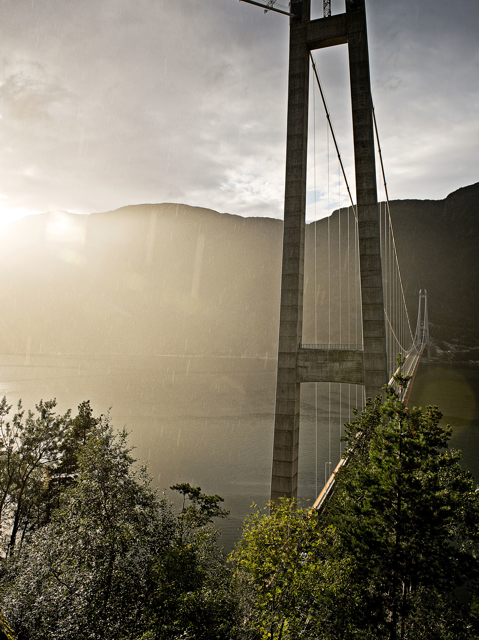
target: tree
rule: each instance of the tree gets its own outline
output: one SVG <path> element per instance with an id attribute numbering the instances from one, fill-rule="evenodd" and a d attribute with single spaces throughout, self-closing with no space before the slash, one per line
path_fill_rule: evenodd
<path id="1" fill-rule="evenodd" d="M 65 489 L 60 506 L 52 515 L 51 522 L 37 530 L 11 562 L 4 583 L 2 610 L 19 636 L 33 640 L 44 638 L 72 640 L 79 638 L 129 638 L 144 627 L 143 615 L 148 571 L 153 558 L 161 557 L 169 545 L 175 526 L 174 517 L 166 499 L 157 496 L 144 469 L 132 470 L 133 460 L 127 444 L 125 431 L 115 436 L 105 416 L 98 427 L 88 438 L 78 457 L 78 475 L 75 483 Z"/>
<path id="2" fill-rule="evenodd" d="M 74 481 L 66 486 L 60 496 L 59 507 L 52 512 L 50 520 L 26 536 L 24 544 L 5 564 L 0 587 L 0 607 L 21 640 L 76 640 L 80 638 L 99 640 L 117 640 L 139 638 L 166 638 L 229 639 L 233 621 L 234 602 L 230 595 L 229 586 L 231 573 L 226 566 L 224 553 L 217 547 L 217 532 L 211 525 L 212 518 L 228 514 L 219 505 L 223 498 L 202 494 L 200 488 L 184 484 L 179 486 L 185 500 L 180 514 L 176 516 L 170 502 L 151 487 L 151 481 L 144 466 L 137 469 L 128 444 L 126 431 L 114 434 L 107 417 L 103 416 L 89 429 L 83 441 L 78 437 Z M 91 423 L 89 407 L 84 405 L 82 424 Z"/>
<path id="3" fill-rule="evenodd" d="M 78 408 L 78 415 L 72 419 L 70 410 L 63 415 L 55 413 L 56 400 L 42 401 L 36 406 L 37 415 L 29 410 L 26 416 L 20 399 L 12 419 L 8 419 L 12 407 L 4 397 L 0 402 L 0 524 L 5 540 L 4 546 L 6 555 L 12 555 L 20 537 L 20 546 L 27 532 L 47 523 L 53 509 L 58 506 L 62 491 L 75 480 L 75 473 L 78 466 L 78 456 L 81 446 L 85 444 L 87 435 L 99 425 L 99 419 L 93 417 L 89 401 L 82 402 Z"/>
<path id="4" fill-rule="evenodd" d="M 473 593 L 479 574 L 476 545 L 479 540 L 479 496 L 470 474 L 461 470 L 459 452 L 447 448 L 452 428 L 440 424 L 441 414 L 436 407 L 406 409 L 391 387 L 386 387 L 384 399 L 368 400 L 365 410 L 345 430 L 351 461 L 339 472 L 334 495 L 327 507 L 325 520 L 337 529 L 341 551 L 352 562 L 353 578 L 345 587 L 343 594 L 351 593 L 356 604 L 344 619 L 343 638 L 353 637 L 401 639 L 440 638 L 477 638 L 470 607 L 457 599 L 457 588 L 466 586 Z M 405 380 L 399 371 L 396 382 L 401 387 Z"/>
<path id="5" fill-rule="evenodd" d="M 70 422 L 59 444 L 57 457 L 55 464 L 51 464 L 46 468 L 47 480 L 43 482 L 44 489 L 39 498 L 43 508 L 42 512 L 43 518 L 41 525 L 49 522 L 53 510 L 59 507 L 62 494 L 66 488 L 75 482 L 79 466 L 79 454 L 85 446 L 88 438 L 96 429 L 101 428 L 101 418 L 94 417 L 89 400 L 81 402 L 78 408 L 78 414 Z"/>
<path id="6" fill-rule="evenodd" d="M 278 504 L 269 503 L 269 512 L 256 512 L 246 520 L 241 538 L 232 556 L 232 560 L 236 568 L 236 578 L 242 601 L 242 623 L 239 631 L 242 637 L 261 640 L 290 640 L 298 638 L 329 638 L 331 627 L 336 622 L 331 616 L 339 587 L 348 580 L 349 572 L 348 561 L 342 559 L 337 551 L 337 537 L 333 527 L 324 527 L 318 512 L 310 509 L 298 509 L 294 502 L 283 500 Z"/>
<path id="7" fill-rule="evenodd" d="M 257 513 L 249 518 L 233 557 L 242 599 L 243 624 L 241 630 L 244 637 L 253 640 L 320 639 L 458 640 L 478 637 L 479 565 L 477 558 L 479 535 L 479 494 L 470 475 L 460 468 L 460 453 L 447 448 L 452 429 L 441 424 L 441 414 L 436 407 L 407 410 L 400 401 L 393 387 L 386 387 L 384 399 L 368 400 L 365 410 L 345 427 L 349 461 L 338 473 L 333 494 L 322 513 L 298 509 L 292 503 L 270 504 L 270 514 Z M 402 388 L 408 380 L 398 370 L 395 388 Z"/>
<path id="8" fill-rule="evenodd" d="M 0 640 L 15 640 L 14 634 L 2 612 L 0 612 Z"/>
<path id="9" fill-rule="evenodd" d="M 11 407 L 4 397 L 0 402 L 0 524 L 4 530 L 4 521 L 7 519 L 9 533 L 7 547 L 7 555 L 12 555 L 16 542 L 18 533 L 22 526 L 26 527 L 31 519 L 38 495 L 47 483 L 48 469 L 54 467 L 61 457 L 60 446 L 71 423 L 70 410 L 63 415 L 55 414 L 56 400 L 42 401 L 36 405 L 37 415 L 29 410 L 26 417 L 20 400 L 16 412 L 11 420 L 7 420 Z"/>
<path id="10" fill-rule="evenodd" d="M 78 408 L 78 413 L 71 422 L 60 447 L 61 457 L 61 461 L 55 469 L 55 473 L 59 475 L 76 473 L 78 466 L 78 457 L 82 449 L 85 445 L 89 436 L 101 423 L 101 418 L 94 417 L 92 408 L 89 400 L 81 402 Z"/>
<path id="11" fill-rule="evenodd" d="M 168 553 L 153 562 L 150 574 L 150 598 L 148 609 L 150 639 L 190 638 L 198 640 L 230 640 L 233 636 L 236 614 L 236 602 L 232 584 L 232 571 L 227 567 L 225 553 L 218 546 L 218 531 L 212 524 L 214 518 L 224 518 L 230 513 L 219 506 L 223 499 L 218 495 L 204 495 L 199 487 L 194 487 L 186 482 L 170 487 L 183 496 L 183 504 L 176 520 L 176 525 Z"/>
<path id="12" fill-rule="evenodd" d="M 179 492 L 183 497 L 183 501 L 179 517 L 179 522 L 183 525 L 180 529 L 184 529 L 185 533 L 213 523 L 213 518 L 224 518 L 229 515 L 229 511 L 221 508 L 219 503 L 224 501 L 222 497 L 216 494 L 212 495 L 203 494 L 200 487 L 194 487 L 187 483 L 180 483 L 170 487 L 171 490 Z"/>

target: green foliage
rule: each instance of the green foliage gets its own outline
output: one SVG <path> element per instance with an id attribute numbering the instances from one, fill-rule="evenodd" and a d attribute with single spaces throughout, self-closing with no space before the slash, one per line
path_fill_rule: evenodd
<path id="1" fill-rule="evenodd" d="M 233 628 L 236 604 L 231 589 L 231 571 L 227 568 L 225 555 L 217 544 L 218 532 L 212 525 L 213 518 L 225 518 L 229 513 L 218 505 L 224 500 L 218 495 L 211 496 L 201 493 L 201 488 L 182 483 L 170 487 L 183 496 L 183 504 L 176 521 L 176 526 L 167 555 L 153 563 L 150 574 L 151 591 L 149 609 L 151 638 L 194 638 L 199 640 L 230 639 Z"/>
<path id="2" fill-rule="evenodd" d="M 101 424 L 101 418 L 95 418 L 89 401 L 83 401 L 78 407 L 78 414 L 71 422 L 70 426 L 59 448 L 61 460 L 55 469 L 55 476 L 60 477 L 73 474 L 78 470 L 78 457 L 83 446 L 85 446 L 89 435 L 93 433 L 97 427 Z M 53 478 L 51 475 L 51 482 Z"/>
<path id="3" fill-rule="evenodd" d="M 9 532 L 6 542 L 6 554 L 11 555 L 14 550 L 19 532 L 22 531 L 22 538 L 29 526 L 33 527 L 41 521 L 43 512 L 42 498 L 48 482 L 48 474 L 61 460 L 61 444 L 71 424 L 70 411 L 63 415 L 55 414 L 56 400 L 42 401 L 36 406 L 37 415 L 29 410 L 26 417 L 20 401 L 12 420 L 7 420 L 11 409 L 4 397 L 0 402 L 0 521 L 4 533 L 6 528 Z M 3 527 L 7 520 L 7 528 Z"/>
<path id="4" fill-rule="evenodd" d="M 283 500 L 251 515 L 244 524 L 242 536 L 228 564 L 219 544 L 214 519 L 227 517 L 220 495 L 207 495 L 187 482 L 170 487 L 184 498 L 179 513 L 152 488 L 145 468 L 137 468 L 125 432 L 114 434 L 107 417 L 94 418 L 89 402 L 82 403 L 75 418 L 55 414 L 55 401 L 39 402 L 36 413 L 25 417 L 21 404 L 11 420 L 5 398 L 0 404 L 0 513 L 18 527 L 0 564 L 0 607 L 20 640 L 76 640 L 82 638 L 100 640 L 300 640 L 386 639 L 395 640 L 468 640 L 479 636 L 479 573 L 478 552 L 479 495 L 470 476 L 460 469 L 460 453 L 447 448 L 452 429 L 442 426 L 437 407 L 407 410 L 395 395 L 407 382 L 399 363 L 394 387 L 385 388 L 385 399 L 368 400 L 365 410 L 345 427 L 350 462 L 339 471 L 333 494 L 322 513 Z"/>
<path id="5" fill-rule="evenodd" d="M 440 424 L 441 414 L 436 407 L 407 410 L 391 388 L 385 388 L 386 400 L 368 401 L 365 411 L 346 427 L 346 439 L 352 454 L 348 465 L 341 470 L 337 480 L 335 494 L 327 508 L 326 520 L 338 530 L 341 553 L 350 558 L 354 571 L 344 593 L 351 593 L 356 605 L 348 613 L 351 632 L 342 637 L 412 638 L 472 638 L 474 618 L 466 605 L 460 603 L 455 595 L 457 588 L 465 585 L 473 592 L 479 575 L 476 548 L 479 537 L 479 497 L 470 474 L 461 470 L 459 452 L 447 449 L 452 430 Z M 404 379 L 399 371 L 399 387 Z"/>
<path id="6" fill-rule="evenodd" d="M 326 637 L 331 624 L 331 611 L 340 586 L 348 580 L 349 572 L 348 560 L 343 560 L 337 550 L 337 535 L 332 527 L 324 527 L 317 512 L 310 509 L 297 509 L 295 504 L 283 499 L 279 504 L 269 503 L 270 514 L 257 511 L 246 520 L 241 538 L 232 557 L 236 570 L 236 578 L 242 598 L 242 631 L 243 636 L 265 640 L 284 640 L 303 637 L 308 638 Z"/>
<path id="7" fill-rule="evenodd" d="M 0 605 L 21 640 L 74 640 L 85 638 L 121 640 L 144 636 L 151 638 L 229 638 L 234 618 L 234 601 L 230 594 L 231 573 L 217 544 L 218 533 L 211 524 L 212 518 L 228 514 L 219 505 L 223 498 L 203 494 L 198 486 L 180 485 L 185 501 L 181 514 L 175 515 L 171 504 L 153 490 L 145 468 L 136 469 L 125 431 L 114 434 L 107 417 L 93 418 L 89 403 L 81 403 L 77 417 L 68 424 L 57 444 L 58 455 L 51 467 L 50 477 L 66 478 L 57 497 L 57 506 L 46 519 L 28 533 L 23 544 L 2 566 Z"/>
<path id="8" fill-rule="evenodd" d="M 59 508 L 62 496 L 65 489 L 76 481 L 78 469 L 78 458 L 82 449 L 86 443 L 88 436 L 94 432 L 101 424 L 101 418 L 95 418 L 89 401 L 83 401 L 78 407 L 78 415 L 71 420 L 59 443 L 57 459 L 55 465 L 50 465 L 45 469 L 47 477 L 42 490 L 37 493 L 38 512 L 42 517 L 37 518 L 37 525 L 49 523 L 53 509 Z M 30 531 L 33 528 L 30 522 Z"/>
<path id="9" fill-rule="evenodd" d="M 150 599 L 148 608 L 149 616 L 149 630 L 155 640 L 184 637 L 200 640 L 229 640 L 232 636 L 235 618 L 236 604 L 231 585 L 232 578 L 231 572 L 226 565 L 224 553 L 217 546 L 217 533 L 209 527 L 201 531 L 191 532 L 187 540 L 176 537 L 167 554 L 152 565 L 150 573 Z"/>
<path id="10" fill-rule="evenodd" d="M 0 610 L 0 640 L 15 640 L 15 636 L 6 619 L 2 612 Z"/>
<path id="11" fill-rule="evenodd" d="M 141 628 L 144 595 L 149 563 L 167 549 L 174 530 L 174 519 L 165 499 L 160 500 L 151 488 L 144 470 L 132 471 L 133 460 L 126 444 L 126 432 L 114 435 L 105 417 L 87 440 L 78 457 L 78 476 L 76 482 L 64 490 L 61 507 L 53 513 L 51 522 L 38 530 L 11 565 L 5 582 L 12 581 L 3 598 L 4 611 L 18 633 L 29 639 L 52 638 L 122 638 L 126 629 L 133 631 Z"/>
<path id="12" fill-rule="evenodd" d="M 253 640 L 307 638 L 338 640 L 356 639 L 453 640 L 479 637 L 479 566 L 477 558 L 479 535 L 479 495 L 469 474 L 461 470 L 459 452 L 447 448 L 452 429 L 440 423 L 441 415 L 436 407 L 407 410 L 394 391 L 404 389 L 408 380 L 402 373 L 400 360 L 394 387 L 385 388 L 385 398 L 367 402 L 366 409 L 345 427 L 350 461 L 337 475 L 333 496 L 321 513 L 298 509 L 286 502 L 270 505 L 270 514 L 257 513 L 249 518 L 233 557 L 241 597 L 242 621 L 240 636 Z"/>
<path id="13" fill-rule="evenodd" d="M 213 518 L 224 518 L 229 515 L 229 511 L 222 509 L 218 504 L 224 500 L 220 495 L 208 495 L 201 493 L 201 488 L 192 486 L 188 483 L 181 483 L 170 487 L 171 489 L 180 493 L 183 497 L 183 502 L 179 520 L 184 526 L 186 530 L 204 526 L 213 522 Z"/>
<path id="14" fill-rule="evenodd" d="M 99 419 L 93 418 L 89 400 L 80 404 L 78 415 L 72 419 L 70 410 L 61 416 L 55 412 L 56 400 L 42 401 L 36 406 L 36 413 L 29 411 L 26 416 L 20 400 L 11 420 L 9 415 L 12 408 L 4 397 L 0 402 L 0 520 L 4 536 L 4 550 L 7 555 L 13 555 L 20 538 L 20 546 L 26 534 L 49 521 L 52 510 L 59 505 L 61 495 L 65 488 L 74 481 L 78 463 L 77 458 L 81 445 L 85 444 L 87 435 L 99 425 Z"/>

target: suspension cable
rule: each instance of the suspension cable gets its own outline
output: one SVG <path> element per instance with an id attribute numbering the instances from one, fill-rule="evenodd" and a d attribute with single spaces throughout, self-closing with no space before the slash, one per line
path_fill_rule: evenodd
<path id="1" fill-rule="evenodd" d="M 344 167 L 339 150 L 331 120 L 329 112 L 325 99 L 319 77 L 313 57 L 311 52 L 309 53 L 313 69 L 323 104 L 326 116 L 332 136 L 341 168 L 343 176 L 345 182 L 349 197 L 354 213 L 355 217 L 357 218 L 356 208 L 354 204 L 347 179 Z"/>
<path id="2" fill-rule="evenodd" d="M 401 291 L 404 306 L 406 310 L 406 315 L 411 339 L 413 339 L 413 335 L 408 314 L 407 313 L 407 308 L 401 274 L 398 261 L 396 244 L 392 224 L 389 199 L 382 155 L 379 138 L 374 106 L 372 102 L 372 96 L 371 98 L 371 103 L 374 127 L 380 162 L 382 176 L 386 199 L 387 210 L 389 221 L 389 226 L 393 244 L 396 264 L 398 272 Z"/>

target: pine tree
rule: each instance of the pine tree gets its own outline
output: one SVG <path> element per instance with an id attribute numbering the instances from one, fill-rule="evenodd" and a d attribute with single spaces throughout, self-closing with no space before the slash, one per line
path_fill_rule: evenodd
<path id="1" fill-rule="evenodd" d="M 344 595 L 351 594 L 357 605 L 345 610 L 343 637 L 371 637 L 401 639 L 477 637 L 469 605 L 457 599 L 459 586 L 473 594 L 479 574 L 476 547 L 479 537 L 479 497 L 470 474 L 460 468 L 460 452 L 447 448 L 452 432 L 450 427 L 441 425 L 441 414 L 437 407 L 407 409 L 401 402 L 392 387 L 386 387 L 384 399 L 368 400 L 365 410 L 346 429 L 346 438 L 351 455 L 349 463 L 339 474 L 334 495 L 325 514 L 326 520 L 336 528 L 343 553 L 353 561 L 353 580 L 345 586 Z M 399 370 L 395 386 L 402 387 L 406 380 Z M 349 624 L 351 636 L 344 632 Z"/>

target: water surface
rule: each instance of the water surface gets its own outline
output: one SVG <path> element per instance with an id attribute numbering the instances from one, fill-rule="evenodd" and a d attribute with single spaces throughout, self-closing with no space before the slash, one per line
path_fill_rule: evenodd
<path id="1" fill-rule="evenodd" d="M 14 405 L 21 397 L 26 408 L 32 408 L 41 399 L 57 398 L 59 411 L 74 410 L 82 400 L 90 400 L 95 414 L 110 412 L 112 424 L 118 429 L 125 427 L 131 432 L 130 441 L 138 458 L 148 463 L 155 485 L 166 490 L 175 483 L 187 481 L 209 493 L 218 493 L 225 498 L 225 507 L 231 511 L 230 519 L 222 523 L 224 544 L 230 549 L 243 519 L 250 511 L 253 503 L 263 506 L 269 498 L 274 418 L 276 359 L 193 356 L 153 356 L 149 357 L 99 356 L 84 357 L 59 355 L 19 357 L 2 355 L 0 359 L 0 395 L 6 395 L 9 402 Z M 331 469 L 338 463 L 343 446 L 340 442 L 344 422 L 350 419 L 350 404 L 361 404 L 361 393 L 354 385 L 302 384 L 299 475 L 299 496 L 302 501 L 314 501 Z M 420 366 L 409 405 L 437 404 L 454 430 L 452 445 L 463 450 L 464 466 L 479 478 L 479 368 L 425 363 Z"/>

